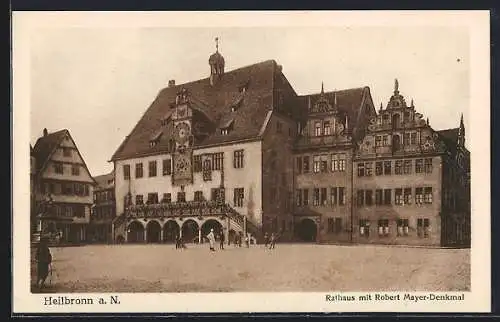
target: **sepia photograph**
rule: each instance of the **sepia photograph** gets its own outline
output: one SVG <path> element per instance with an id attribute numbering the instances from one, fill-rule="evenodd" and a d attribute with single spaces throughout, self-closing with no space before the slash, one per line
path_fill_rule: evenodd
<path id="1" fill-rule="evenodd" d="M 120 293 L 170 295 L 277 293 L 320 294 L 322 307 L 329 302 L 387 302 L 450 301 L 457 311 L 471 291 L 489 292 L 489 285 L 473 287 L 473 261 L 489 266 L 489 246 L 474 241 L 475 224 L 489 232 L 489 213 L 479 213 L 475 206 L 490 194 L 472 191 L 489 185 L 489 171 L 470 162 L 489 157 L 489 98 L 484 95 L 481 106 L 475 99 L 473 62 L 477 59 L 470 23 L 457 24 L 457 16 L 432 23 L 352 23 L 356 18 L 347 15 L 335 24 L 305 23 L 287 25 L 295 14 L 276 14 L 277 24 L 270 13 L 257 20 L 249 13 L 227 14 L 225 26 L 222 15 L 211 13 L 173 13 L 131 20 L 108 13 L 83 14 L 57 13 L 40 17 L 34 27 L 24 29 L 22 57 L 24 63 L 22 100 L 23 112 L 23 140 L 14 140 L 26 165 L 29 143 L 29 201 L 23 186 L 23 213 L 13 215 L 22 227 L 15 230 L 14 245 L 22 238 L 30 274 L 23 283 L 41 308 L 97 304 L 96 293 L 108 293 L 107 302 L 118 306 Z M 474 123 L 474 115 L 485 112 L 487 123 Z M 479 247 L 484 249 L 484 259 L 470 256 Z M 298 16 L 296 21 L 314 21 L 314 14 Z M 481 75 L 482 87 L 489 87 L 489 79 Z M 22 180 L 27 179 L 27 169 L 21 168 Z M 405 15 L 393 13 L 396 22 Z M 14 114 L 19 111 L 14 98 Z"/>

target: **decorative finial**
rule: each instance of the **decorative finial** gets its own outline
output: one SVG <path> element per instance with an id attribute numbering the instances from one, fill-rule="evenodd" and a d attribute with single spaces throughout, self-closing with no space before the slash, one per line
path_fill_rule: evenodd
<path id="1" fill-rule="evenodd" d="M 337 94 L 338 93 L 334 92 L 334 106 L 336 109 L 337 105 Z"/>
<path id="2" fill-rule="evenodd" d="M 414 101 L 412 98 L 411 101 L 410 107 L 412 107 L 413 109 L 414 105 Z"/>
<path id="3" fill-rule="evenodd" d="M 345 128 L 347 131 L 348 127 L 348 117 L 346 114 L 345 119 Z"/>
<path id="4" fill-rule="evenodd" d="M 397 94 L 399 93 L 399 84 L 397 79 L 395 79 L 394 89 L 394 93 Z"/>
<path id="5" fill-rule="evenodd" d="M 215 38 L 216 46 L 216 52 L 218 52 L 219 42 L 219 38 L 217 37 Z"/>
<path id="6" fill-rule="evenodd" d="M 461 114 L 460 123 L 460 127 L 463 128 L 464 127 L 463 114 L 462 112 Z"/>
<path id="7" fill-rule="evenodd" d="M 379 110 L 382 111 L 383 107 L 383 103 L 381 101 Z"/>
<path id="8" fill-rule="evenodd" d="M 324 84 L 322 81 L 321 88 L 321 94 L 324 94 Z"/>
<path id="9" fill-rule="evenodd" d="M 429 118 L 427 116 L 426 123 L 428 126 L 429 124 Z"/>

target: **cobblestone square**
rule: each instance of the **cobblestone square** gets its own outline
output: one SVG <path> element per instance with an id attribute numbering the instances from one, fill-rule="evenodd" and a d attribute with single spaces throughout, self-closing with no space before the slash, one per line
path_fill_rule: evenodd
<path id="1" fill-rule="evenodd" d="M 278 244 L 274 250 L 267 249 L 262 245 L 237 248 L 231 245 L 211 253 L 206 245 L 187 245 L 188 249 L 176 250 L 173 245 L 161 244 L 144 244 L 140 245 L 93 245 L 77 247 L 51 248 L 53 259 L 53 273 L 47 280 L 48 287 L 43 292 L 272 292 L 295 291 L 464 291 L 470 290 L 470 249 L 436 249 L 362 245 L 357 246 L 318 245 L 314 244 Z M 31 292 L 39 292 L 33 288 Z"/>

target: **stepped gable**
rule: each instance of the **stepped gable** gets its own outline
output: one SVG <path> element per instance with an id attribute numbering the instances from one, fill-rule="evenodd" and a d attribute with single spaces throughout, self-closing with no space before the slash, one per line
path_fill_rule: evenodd
<path id="1" fill-rule="evenodd" d="M 177 94 L 182 89 L 186 89 L 188 93 L 188 100 L 194 110 L 194 119 L 202 119 L 205 123 L 204 128 L 208 129 L 209 134 L 201 139 L 195 139 L 194 146 L 198 147 L 248 139 L 258 138 L 260 130 L 264 124 L 268 111 L 272 110 L 274 80 L 274 75 L 278 71 L 277 64 L 273 59 L 244 67 L 227 72 L 214 84 L 210 84 L 210 78 L 203 79 L 162 89 L 131 132 L 122 143 L 112 157 L 111 161 L 164 152 L 168 152 L 169 139 L 173 136 L 173 125 L 168 119 L 173 110 Z M 221 134 L 220 127 L 228 123 L 228 120 L 232 120 L 232 130 L 226 135 Z M 152 137 L 160 135 L 158 143 L 152 148 L 149 143 Z M 198 126 L 195 121 L 193 131 Z"/>

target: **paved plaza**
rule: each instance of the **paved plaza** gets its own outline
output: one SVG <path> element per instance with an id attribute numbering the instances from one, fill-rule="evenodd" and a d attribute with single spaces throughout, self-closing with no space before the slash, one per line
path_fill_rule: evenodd
<path id="1" fill-rule="evenodd" d="M 76 247 L 51 248 L 54 260 L 51 280 L 45 292 L 231 292 L 260 291 L 264 292 L 281 291 L 462 291 L 470 290 L 470 249 L 431 249 L 364 245 L 360 246 L 317 245 L 311 244 L 278 244 L 275 250 L 266 249 L 263 245 L 237 248 L 230 244 L 224 251 L 209 252 L 208 245 L 188 245 L 187 249 L 177 251 L 173 245 L 95 245 Z"/>

